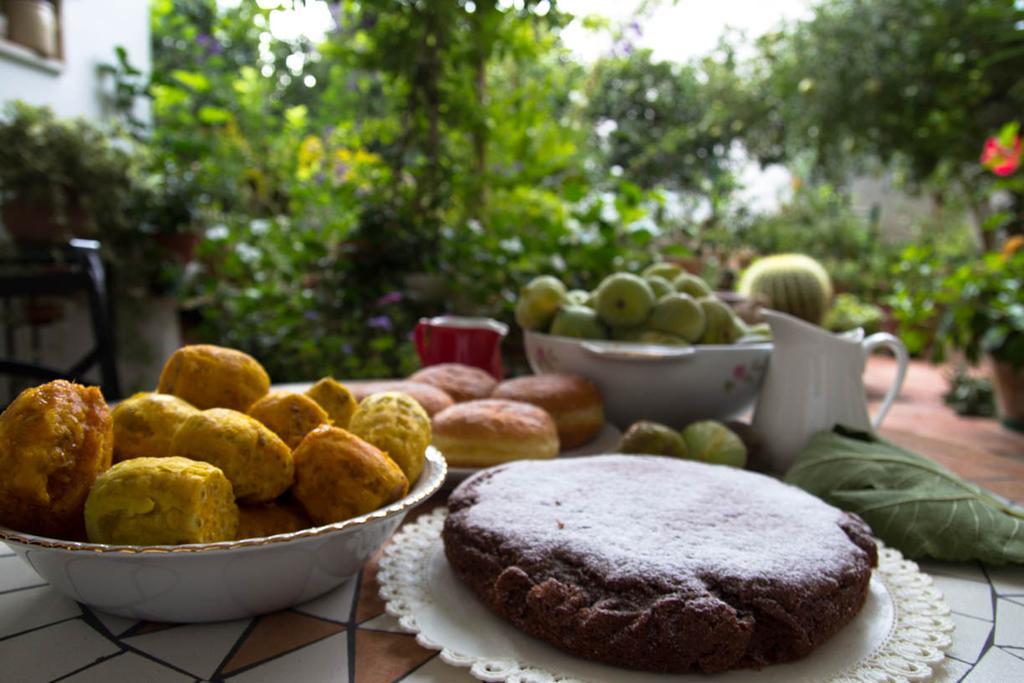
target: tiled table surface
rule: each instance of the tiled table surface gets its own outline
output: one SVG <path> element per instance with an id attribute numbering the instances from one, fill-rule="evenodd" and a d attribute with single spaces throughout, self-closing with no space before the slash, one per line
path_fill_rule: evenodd
<path id="1" fill-rule="evenodd" d="M 378 593 L 375 562 L 370 562 L 358 576 L 333 592 L 290 610 L 251 619 L 200 625 L 168 625 L 137 622 L 91 610 L 57 593 L 0 542 L 0 680 L 11 683 L 62 680 L 78 683 L 122 680 L 161 683 L 200 681 L 277 681 L 374 683 L 399 680 L 411 683 L 467 683 L 473 680 L 465 671 L 446 665 L 435 652 L 424 649 L 387 614 Z M 1024 681 L 1024 567 L 993 567 L 925 561 L 920 564 L 946 596 L 956 627 L 952 648 L 934 680 L 946 683 L 964 680 L 970 683 Z M 437 496 L 411 515 L 409 519 L 444 502 Z"/>
<path id="2" fill-rule="evenodd" d="M 473 680 L 465 671 L 448 666 L 433 652 L 422 648 L 387 615 L 377 592 L 375 561 L 368 564 L 358 576 L 333 592 L 293 609 L 252 619 L 202 625 L 166 625 L 137 622 L 89 610 L 54 591 L 0 542 L 0 681 L 151 681 L 155 683 L 222 680 L 314 683 L 320 681 L 371 683 L 400 680 L 412 683 L 464 683 Z M 970 683 L 1024 681 L 1024 566 L 996 568 L 972 564 L 920 563 L 944 593 L 956 625 L 952 648 L 934 680 L 946 683 L 963 680 Z M 917 364 L 911 370 L 908 385 L 882 432 L 890 439 L 926 455 L 1017 502 L 1024 502 L 1024 437 L 1003 430 L 991 421 L 963 420 L 945 411 L 937 394 L 943 386 L 939 372 Z M 871 363 L 867 377 L 869 394 L 883 393 L 891 367 L 882 359 Z M 408 518 L 443 503 L 443 496 L 436 496 Z"/>

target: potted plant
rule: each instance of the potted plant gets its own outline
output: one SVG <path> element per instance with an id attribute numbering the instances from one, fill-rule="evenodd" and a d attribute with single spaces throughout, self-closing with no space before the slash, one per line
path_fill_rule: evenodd
<path id="1" fill-rule="evenodd" d="M 969 361 L 976 363 L 986 355 L 990 361 L 1000 416 L 1005 426 L 1024 431 L 1024 301 L 1021 297 L 1021 289 L 1024 282 L 1024 240 L 1012 237 L 1001 252 L 988 253 L 975 262 L 959 267 L 943 281 L 940 297 L 944 310 L 938 329 L 939 339 L 962 351 Z"/>
<path id="2" fill-rule="evenodd" d="M 82 119 L 66 120 L 57 119 L 49 108 L 33 106 L 16 101 L 8 105 L 0 119 L 0 216 L 8 232 L 16 241 L 53 242 L 73 236 L 93 236 L 102 222 L 104 228 L 129 222 L 127 214 L 132 190 L 132 155 L 126 146 L 117 144 L 114 138 L 97 126 Z"/>

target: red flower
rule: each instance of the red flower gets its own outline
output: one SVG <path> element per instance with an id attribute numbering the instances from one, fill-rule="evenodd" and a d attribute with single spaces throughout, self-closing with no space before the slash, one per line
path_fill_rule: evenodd
<path id="1" fill-rule="evenodd" d="M 747 374 L 747 368 L 741 364 L 737 364 L 733 369 L 732 373 L 734 378 L 738 380 L 742 380 L 746 378 Z"/>
<path id="2" fill-rule="evenodd" d="M 1006 144 L 997 137 L 991 137 L 986 140 L 980 160 L 983 166 L 1000 176 L 1007 176 L 1013 173 L 1019 167 L 1022 149 L 1022 143 L 1020 135 L 1014 135 L 1010 144 Z"/>

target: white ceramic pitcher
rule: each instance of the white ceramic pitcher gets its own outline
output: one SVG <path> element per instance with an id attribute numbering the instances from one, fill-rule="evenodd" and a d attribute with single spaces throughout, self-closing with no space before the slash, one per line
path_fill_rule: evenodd
<path id="1" fill-rule="evenodd" d="M 863 431 L 870 431 L 878 427 L 894 401 L 903 383 L 909 360 L 907 349 L 899 339 L 889 333 L 876 333 L 865 338 L 863 328 L 837 334 L 783 313 L 765 310 L 763 316 L 772 329 L 774 344 L 765 379 L 754 413 L 753 428 L 763 440 L 767 465 L 775 472 L 784 473 L 815 433 L 833 428 L 837 424 Z M 896 377 L 873 420 L 868 416 L 863 374 L 868 354 L 878 347 L 886 347 L 894 353 L 898 363 Z"/>

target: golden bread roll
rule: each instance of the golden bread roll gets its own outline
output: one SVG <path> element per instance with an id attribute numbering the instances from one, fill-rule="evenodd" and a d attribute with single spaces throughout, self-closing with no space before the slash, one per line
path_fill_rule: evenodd
<path id="1" fill-rule="evenodd" d="M 171 444 L 171 455 L 207 462 L 221 469 L 233 486 L 235 496 L 240 502 L 251 503 L 267 502 L 276 498 L 289 488 L 294 478 L 294 469 L 291 451 L 279 437 L 255 418 L 230 409 L 214 408 L 197 413 L 186 420 L 174 435 Z"/>
<path id="2" fill-rule="evenodd" d="M 178 396 L 199 409 L 226 408 L 244 412 L 257 400 L 269 391 L 270 379 L 263 367 L 251 356 L 238 350 L 211 345 L 190 345 L 178 349 L 167 361 L 159 377 L 158 391 Z"/>
<path id="3" fill-rule="evenodd" d="M 117 462 L 138 457 L 167 457 L 170 453 L 170 443 L 174 434 L 184 421 L 199 410 L 182 399 L 172 395 L 149 392 L 140 392 L 118 404 L 112 409 L 113 429 L 113 460 Z"/>
<path id="4" fill-rule="evenodd" d="M 585 378 L 576 375 L 558 374 L 544 374 L 511 379 L 499 383 L 491 398 L 521 401 L 543 408 L 553 417 L 557 428 L 561 449 L 566 450 L 580 446 L 592 440 L 602 429 L 605 422 L 602 397 L 597 387 Z"/>
<path id="5" fill-rule="evenodd" d="M 542 409 L 527 403 L 498 399 L 486 399 L 456 404 L 435 416 L 433 422 L 433 445 L 438 448 L 452 467 L 486 467 L 518 459 L 547 459 L 555 457 L 560 450 L 556 426 L 550 415 Z"/>
<path id="6" fill-rule="evenodd" d="M 479 368 L 457 363 L 445 363 L 426 367 L 412 374 L 408 379 L 415 382 L 420 382 L 432 385 L 443 390 L 450 395 L 455 402 L 460 402 L 485 398 L 490 396 L 497 382 L 490 374 Z"/>
<path id="7" fill-rule="evenodd" d="M 330 377 L 323 377 L 304 393 L 317 403 L 327 414 L 334 426 L 338 427 L 347 428 L 351 418 L 357 407 L 358 403 L 350 390 L 344 385 Z"/>
<path id="8" fill-rule="evenodd" d="M 255 402 L 246 413 L 260 421 L 284 441 L 290 449 L 294 449 L 306 434 L 319 425 L 328 423 L 329 417 L 323 408 L 315 401 L 307 395 L 283 391 L 270 393 Z"/>
<path id="9" fill-rule="evenodd" d="M 295 451 L 295 483 L 291 492 L 314 523 L 321 525 L 341 521 L 367 513 L 400 499 L 408 493 L 409 483 L 399 466 L 381 450 L 343 429 L 324 425 L 311 431 Z"/>
<path id="10" fill-rule="evenodd" d="M 431 441 L 431 420 L 423 408 L 411 397 L 400 392 L 386 392 L 372 395 L 361 401 L 350 422 L 349 431 L 385 452 L 401 469 L 410 483 L 415 483 L 423 469 L 426 450 Z"/>
<path id="11" fill-rule="evenodd" d="M 21 392 L 0 416 L 0 524 L 16 530 L 43 536 L 66 539 L 81 539 L 84 533 L 83 510 L 88 493 L 98 475 L 111 466 L 113 436 L 111 415 L 100 390 L 60 379 Z"/>
<path id="12" fill-rule="evenodd" d="M 220 469 L 210 464 L 178 457 L 147 458 L 141 457 L 118 463 L 97 478 L 85 504 L 85 521 L 90 542 L 119 545 L 166 545 L 225 541 L 234 539 L 238 523 L 238 512 L 231 484 Z"/>
<path id="13" fill-rule="evenodd" d="M 431 417 L 446 408 L 454 404 L 452 397 L 442 389 L 420 382 L 414 382 L 406 380 L 389 380 L 385 381 L 365 382 L 361 381 L 349 383 L 348 387 L 350 388 L 356 401 L 361 401 L 372 394 L 396 391 L 407 394 L 416 400 Z"/>
<path id="14" fill-rule="evenodd" d="M 254 505 L 239 505 L 239 521 L 238 530 L 235 536 L 236 540 L 248 538 L 258 538 L 277 534 L 294 532 L 314 526 L 312 522 L 301 509 L 296 506 L 274 501 L 269 503 Z"/>

